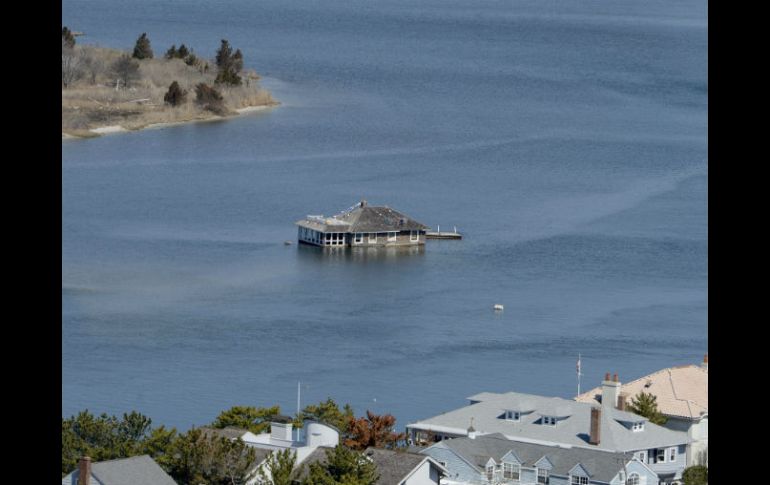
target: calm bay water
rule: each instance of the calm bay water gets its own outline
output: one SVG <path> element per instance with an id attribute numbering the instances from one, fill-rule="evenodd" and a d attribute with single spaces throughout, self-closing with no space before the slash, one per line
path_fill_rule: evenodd
<path id="1" fill-rule="evenodd" d="M 707 3 L 700 1 L 354 1 L 64 0 L 63 24 L 88 34 L 79 41 L 127 49 L 146 31 L 157 54 L 181 42 L 210 57 L 223 37 L 238 47 L 282 105 L 270 111 L 234 119 L 62 142 L 62 412 L 66 417 L 82 409 L 117 414 L 135 409 L 164 424 L 184 428 L 205 424 L 230 405 L 281 405 L 288 413 L 295 411 L 297 381 L 301 381 L 303 405 L 330 397 L 357 410 L 394 413 L 400 425 L 463 405 L 465 397 L 481 391 L 515 391 L 570 397 L 576 392 L 575 360 L 583 354 L 584 389 L 597 385 L 607 370 L 628 380 L 666 366 L 698 362 L 707 348 Z M 297 238 L 294 222 L 308 214 L 334 214 L 363 198 L 375 205 L 390 205 L 435 228 L 458 226 L 464 241 L 430 241 L 423 251 L 333 253 L 282 243 Z M 506 305 L 503 314 L 491 311 L 495 302 Z"/>

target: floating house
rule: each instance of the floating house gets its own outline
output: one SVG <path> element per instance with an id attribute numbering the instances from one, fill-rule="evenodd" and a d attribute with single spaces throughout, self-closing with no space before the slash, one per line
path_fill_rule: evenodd
<path id="1" fill-rule="evenodd" d="M 296 223 L 298 227 L 298 242 L 306 244 L 325 247 L 344 247 L 403 246 L 425 245 L 427 226 L 398 211 L 385 206 L 369 206 L 364 199 L 361 202 L 338 215 L 327 217 L 320 215 L 310 215 Z"/>

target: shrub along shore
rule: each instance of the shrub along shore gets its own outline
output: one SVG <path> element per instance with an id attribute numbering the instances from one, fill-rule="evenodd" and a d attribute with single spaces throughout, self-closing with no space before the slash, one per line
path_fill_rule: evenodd
<path id="1" fill-rule="evenodd" d="M 227 40 L 222 40 L 215 59 L 208 60 L 197 57 L 192 49 L 184 45 L 172 46 L 161 55 L 155 55 L 147 35 L 141 34 L 132 52 L 79 44 L 71 31 L 65 26 L 62 30 L 62 137 L 91 137 L 115 131 L 136 130 L 160 124 L 189 122 L 221 118 L 278 105 L 269 91 L 260 87 L 257 72 L 243 69 L 243 57 L 239 49 L 234 51 Z"/>

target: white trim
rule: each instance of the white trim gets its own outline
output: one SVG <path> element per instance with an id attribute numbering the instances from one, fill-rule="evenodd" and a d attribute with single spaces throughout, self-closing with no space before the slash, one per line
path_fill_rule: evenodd
<path id="1" fill-rule="evenodd" d="M 387 241 L 390 242 L 397 241 L 398 231 L 388 231 L 387 234 Z"/>
<path id="2" fill-rule="evenodd" d="M 415 242 L 419 241 L 419 231 L 410 231 L 410 242 Z"/>
<path id="3" fill-rule="evenodd" d="M 666 453 L 666 457 L 668 462 L 675 462 L 677 458 L 678 452 L 678 447 L 668 447 Z M 672 457 L 672 453 L 673 451 L 673 455 Z"/>
<path id="4" fill-rule="evenodd" d="M 353 244 L 358 245 L 363 244 L 363 233 L 357 232 L 353 234 Z"/>
<path id="5" fill-rule="evenodd" d="M 368 243 L 376 243 L 377 241 L 377 232 L 371 233 L 372 232 L 368 233 Z"/>

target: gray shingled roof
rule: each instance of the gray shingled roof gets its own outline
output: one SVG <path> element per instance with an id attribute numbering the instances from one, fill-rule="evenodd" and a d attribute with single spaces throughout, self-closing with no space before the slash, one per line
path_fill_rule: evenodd
<path id="1" fill-rule="evenodd" d="M 478 434 L 502 433 L 508 438 L 523 441 L 535 441 L 548 445 L 562 444 L 615 451 L 628 451 L 685 444 L 691 442 L 685 432 L 675 431 L 650 423 L 646 418 L 614 409 L 602 408 L 600 445 L 588 445 L 590 426 L 590 411 L 593 405 L 560 398 L 509 392 L 504 394 L 482 393 L 472 396 L 470 400 L 480 402 L 408 425 L 408 428 L 430 430 L 466 436 L 471 417 Z M 502 419 L 506 410 L 525 412 L 518 423 Z M 538 424 L 543 415 L 563 417 L 556 426 Z M 621 424 L 628 421 L 644 421 L 644 431 L 635 432 Z"/>
<path id="2" fill-rule="evenodd" d="M 198 429 L 200 429 L 205 436 L 213 435 L 227 438 L 232 439 L 240 438 L 249 431 L 243 428 L 231 427 L 227 427 L 222 429 L 216 428 L 206 427 L 202 427 Z"/>
<path id="3" fill-rule="evenodd" d="M 423 454 L 428 454 L 430 449 L 434 447 L 447 447 L 454 451 L 476 467 L 481 474 L 485 469 L 485 465 L 491 456 L 499 465 L 503 456 L 512 450 L 521 461 L 523 466 L 531 467 L 545 455 L 554 467 L 549 474 L 567 476 L 574 466 L 579 463 L 584 467 L 594 481 L 609 482 L 622 469 L 623 461 L 628 462 L 633 458 L 630 454 L 626 457 L 621 453 L 616 453 L 580 448 L 564 448 L 518 442 L 506 439 L 504 435 L 498 433 L 474 438 L 457 438 L 442 441 L 422 451 Z"/>
<path id="4" fill-rule="evenodd" d="M 368 448 L 364 451 L 364 455 L 369 457 L 376 464 L 379 478 L 375 485 L 398 485 L 419 465 L 428 457 L 425 455 L 408 452 L 400 452 L 389 450 L 372 448 Z M 297 479 L 302 480 L 307 477 L 309 465 L 316 462 L 322 463 L 326 463 L 326 451 L 333 448 L 319 447 L 310 454 L 302 463 L 303 466 Z"/>
<path id="5" fill-rule="evenodd" d="M 349 211 L 332 217 L 316 219 L 306 219 L 300 220 L 296 224 L 324 232 L 360 232 L 365 233 L 410 230 L 428 230 L 429 227 L 400 212 L 386 206 L 377 206 L 359 205 Z"/>
<path id="6" fill-rule="evenodd" d="M 91 475 L 102 485 L 178 485 L 149 455 L 142 455 L 128 458 L 99 462 L 91 464 Z M 76 485 L 79 475 L 79 469 L 62 478 L 62 485 Z"/>

